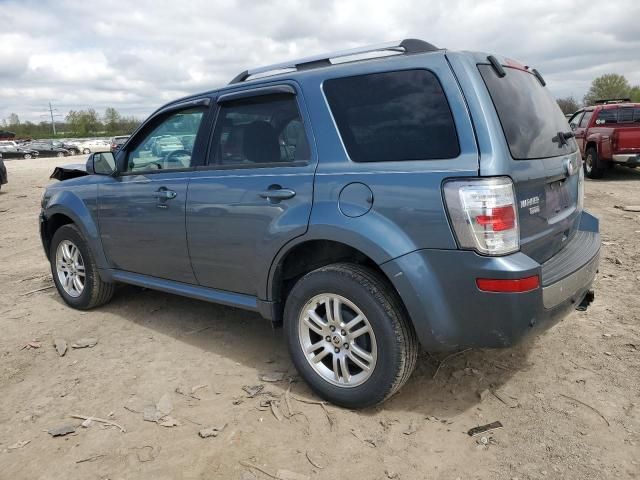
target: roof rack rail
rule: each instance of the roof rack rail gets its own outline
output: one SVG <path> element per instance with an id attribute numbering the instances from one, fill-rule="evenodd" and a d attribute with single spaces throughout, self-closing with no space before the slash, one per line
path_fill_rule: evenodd
<path id="1" fill-rule="evenodd" d="M 229 84 L 234 84 L 246 81 L 249 77 L 269 73 L 274 75 L 288 71 L 300 71 L 329 66 L 333 64 L 330 60 L 376 52 L 395 52 L 398 54 L 410 54 L 432 52 L 440 49 L 425 41 L 417 39 L 405 39 L 400 41 L 390 42 L 323 54 L 271 65 L 243 71 L 233 78 Z"/>
<path id="2" fill-rule="evenodd" d="M 631 102 L 631 98 L 621 98 L 617 99 L 600 99 L 595 101 L 595 104 L 598 105 L 614 104 L 619 103 L 627 103 Z"/>

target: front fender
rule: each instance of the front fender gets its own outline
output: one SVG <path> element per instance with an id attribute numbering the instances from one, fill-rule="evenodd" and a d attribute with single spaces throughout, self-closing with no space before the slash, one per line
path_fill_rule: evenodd
<path id="1" fill-rule="evenodd" d="M 70 218 L 86 240 L 92 252 L 97 265 L 99 269 L 107 269 L 109 266 L 104 253 L 97 224 L 96 211 L 97 185 L 93 184 L 76 186 L 73 191 L 69 190 L 58 190 L 54 191 L 44 206 L 43 211 L 43 219 L 46 223 L 55 215 L 60 214 Z"/>

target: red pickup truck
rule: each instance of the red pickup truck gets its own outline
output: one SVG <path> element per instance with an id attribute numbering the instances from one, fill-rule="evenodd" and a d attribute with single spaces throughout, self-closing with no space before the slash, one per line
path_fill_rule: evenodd
<path id="1" fill-rule="evenodd" d="M 587 107 L 577 112 L 570 118 L 569 122 L 584 159 L 584 167 L 586 176 L 590 178 L 601 178 L 604 173 L 605 168 L 618 164 L 636 168 L 640 163 L 640 103 L 602 101 L 602 103 L 594 106 Z"/>

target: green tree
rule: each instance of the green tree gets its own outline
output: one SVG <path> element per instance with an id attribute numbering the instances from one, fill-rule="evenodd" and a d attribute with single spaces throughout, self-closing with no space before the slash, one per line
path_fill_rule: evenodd
<path id="1" fill-rule="evenodd" d="M 121 127 L 121 122 L 122 118 L 119 112 L 115 108 L 111 107 L 107 107 L 103 117 L 104 125 L 108 133 L 113 134 L 117 133 Z"/>
<path id="2" fill-rule="evenodd" d="M 19 116 L 15 113 L 10 113 L 8 118 L 7 121 L 8 125 L 12 126 L 16 125 L 16 126 L 20 124 Z"/>
<path id="3" fill-rule="evenodd" d="M 635 102 L 640 103 L 640 86 L 635 86 L 631 88 L 630 93 L 630 98 L 632 102 Z"/>
<path id="4" fill-rule="evenodd" d="M 590 88 L 583 100 L 585 105 L 593 105 L 597 99 L 608 99 L 627 98 L 630 96 L 632 88 L 626 78 L 622 75 L 616 74 L 605 74 L 593 80 Z"/>
<path id="5" fill-rule="evenodd" d="M 576 99 L 572 96 L 557 99 L 557 103 L 564 114 L 571 114 L 579 110 L 580 106 Z"/>
<path id="6" fill-rule="evenodd" d="M 98 132 L 103 128 L 97 113 L 94 109 L 90 108 L 89 109 L 76 111 L 72 110 L 67 114 L 66 119 L 69 125 L 70 130 L 75 134 L 83 136 Z"/>

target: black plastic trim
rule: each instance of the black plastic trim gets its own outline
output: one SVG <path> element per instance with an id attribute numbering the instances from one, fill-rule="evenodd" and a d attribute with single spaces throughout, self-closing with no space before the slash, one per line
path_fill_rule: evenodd
<path id="1" fill-rule="evenodd" d="M 537 69 L 532 69 L 532 72 L 544 88 L 545 85 L 546 87 L 546 82 L 542 76 Z"/>
<path id="2" fill-rule="evenodd" d="M 218 97 L 217 102 L 219 104 L 236 100 L 266 95 L 285 94 L 296 95 L 297 93 L 293 87 L 289 85 L 277 85 L 267 87 L 255 88 L 228 93 Z"/>
<path id="3" fill-rule="evenodd" d="M 506 76 L 506 72 L 503 67 L 500 63 L 496 58 L 496 57 L 492 55 L 488 55 L 487 59 L 498 76 L 498 77 L 502 78 L 502 77 Z"/>

